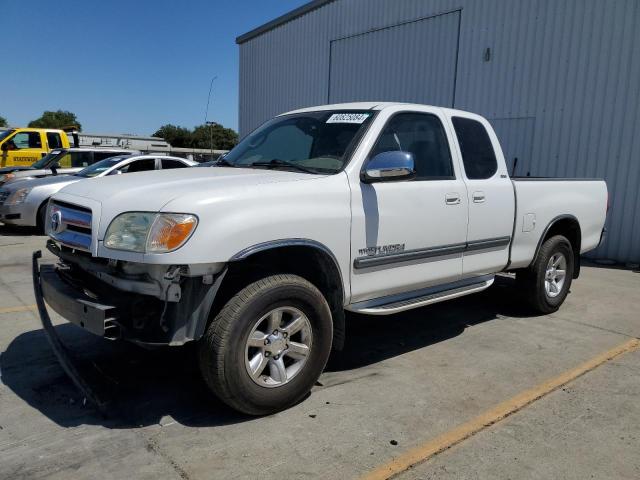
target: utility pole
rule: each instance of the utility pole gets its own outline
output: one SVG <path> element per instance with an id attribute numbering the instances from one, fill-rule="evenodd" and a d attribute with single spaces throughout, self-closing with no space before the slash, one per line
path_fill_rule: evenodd
<path id="1" fill-rule="evenodd" d="M 205 125 L 210 125 L 210 140 L 211 160 L 214 160 L 213 155 L 213 126 L 215 122 L 208 122 L 208 113 L 209 107 L 214 81 L 218 78 L 215 74 L 211 79 L 208 95 L 205 113 Z"/>
<path id="2" fill-rule="evenodd" d="M 213 155 L 214 155 L 213 150 L 213 127 L 215 124 L 215 122 L 209 121 L 208 121 L 205 123 L 211 127 L 209 128 L 210 134 L 210 140 L 211 158 L 212 156 L 211 160 L 214 160 Z"/>

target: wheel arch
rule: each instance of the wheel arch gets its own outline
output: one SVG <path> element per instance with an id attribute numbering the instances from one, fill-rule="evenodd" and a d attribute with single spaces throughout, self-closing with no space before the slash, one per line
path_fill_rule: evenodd
<path id="1" fill-rule="evenodd" d="M 44 220 L 41 216 L 41 214 L 44 210 L 46 213 L 47 206 L 51 197 L 48 196 L 40 203 L 35 211 L 35 226 L 42 229 L 42 233 L 46 232 L 46 228 L 44 224 Z"/>
<path id="2" fill-rule="evenodd" d="M 271 274 L 280 273 L 289 273 L 298 275 L 314 284 L 326 298 L 331 310 L 334 328 L 333 339 L 333 350 L 340 350 L 344 347 L 345 333 L 345 315 L 344 311 L 345 285 L 337 259 L 331 250 L 322 243 L 308 239 L 297 238 L 272 241 L 257 244 L 244 249 L 232 256 L 228 264 L 228 272 L 213 307 L 221 308 L 228 299 L 246 283 Z"/>
<path id="3" fill-rule="evenodd" d="M 534 264 L 538 256 L 540 249 L 545 241 L 555 235 L 563 235 L 568 239 L 572 246 L 574 258 L 574 268 L 573 279 L 578 278 L 580 273 L 581 230 L 579 222 L 577 218 L 570 214 L 564 214 L 556 217 L 549 222 L 542 234 L 539 240 L 532 260 L 530 266 Z"/>

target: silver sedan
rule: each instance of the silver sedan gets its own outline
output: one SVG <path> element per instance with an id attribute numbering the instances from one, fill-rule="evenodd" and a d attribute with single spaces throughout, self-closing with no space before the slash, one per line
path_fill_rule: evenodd
<path id="1" fill-rule="evenodd" d="M 197 162 L 181 158 L 157 155 L 112 156 L 71 175 L 61 175 L 10 182 L 0 189 L 0 222 L 11 225 L 30 226 L 38 226 L 42 231 L 44 218 L 48 201 L 51 196 L 69 184 L 93 178 L 127 173 L 166 169 L 189 167 L 197 164 Z"/>

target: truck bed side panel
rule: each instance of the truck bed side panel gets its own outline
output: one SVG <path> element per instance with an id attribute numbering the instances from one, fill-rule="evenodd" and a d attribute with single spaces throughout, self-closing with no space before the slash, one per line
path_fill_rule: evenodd
<path id="1" fill-rule="evenodd" d="M 534 181 L 513 179 L 516 197 L 516 207 L 515 224 L 510 268 L 519 268 L 528 266 L 533 259 L 541 237 L 554 219 L 564 215 L 570 215 L 578 220 L 581 231 L 581 254 L 598 247 L 606 216 L 607 202 L 607 187 L 603 180 L 538 179 Z"/>

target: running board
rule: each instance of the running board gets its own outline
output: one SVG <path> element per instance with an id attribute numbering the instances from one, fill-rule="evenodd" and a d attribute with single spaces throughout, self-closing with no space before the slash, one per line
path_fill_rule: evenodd
<path id="1" fill-rule="evenodd" d="M 486 289 L 492 285 L 494 281 L 494 275 L 477 278 L 464 282 L 457 282 L 446 287 L 435 287 L 410 293 L 360 302 L 347 307 L 348 310 L 358 313 L 373 315 L 389 315 L 459 297 L 482 291 Z"/>

